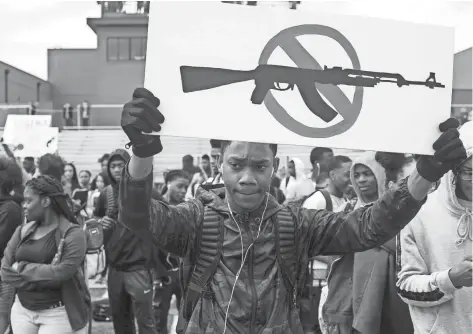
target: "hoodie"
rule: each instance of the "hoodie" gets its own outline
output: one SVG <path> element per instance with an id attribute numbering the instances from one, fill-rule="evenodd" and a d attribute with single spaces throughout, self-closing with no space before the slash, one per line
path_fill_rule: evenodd
<path id="1" fill-rule="evenodd" d="M 286 200 L 291 201 L 297 200 L 305 196 L 309 195 L 315 191 L 315 187 L 311 179 L 307 178 L 304 172 L 305 170 L 305 166 L 301 159 L 297 158 L 290 159 L 294 162 L 295 170 L 295 177 L 289 176 L 284 180 L 281 185 L 281 190 L 285 193 Z"/>
<path id="2" fill-rule="evenodd" d="M 354 209 L 371 204 L 365 198 L 362 194 L 360 190 L 356 185 L 354 172 L 357 165 L 364 165 L 370 169 L 374 175 L 376 179 L 377 183 L 378 194 L 378 198 L 382 197 L 386 190 L 386 174 L 384 168 L 375 160 L 375 156 L 376 152 L 372 151 L 368 151 L 358 157 L 352 164 L 350 172 L 350 179 L 358 199 Z"/>
<path id="3" fill-rule="evenodd" d="M 399 295 L 408 304 L 414 325 L 415 334 L 431 333 L 436 334 L 459 333 L 472 333 L 472 288 L 467 286 L 457 290 L 450 280 L 448 273 L 451 268 L 459 264 L 464 257 L 472 254 L 472 212 L 471 203 L 457 199 L 453 180 L 454 176 L 453 172 L 449 172 L 442 178 L 439 188 L 430 195 L 426 203 L 415 218 L 401 231 L 397 246 L 398 261 L 397 265 L 398 273 L 397 283 Z M 467 151 L 468 158 L 472 156 L 471 127 L 471 121 L 460 129 L 460 136 Z"/>
<path id="4" fill-rule="evenodd" d="M 380 334 L 384 333 L 395 334 L 413 333 L 413 327 L 408 308 L 399 297 L 396 290 L 396 239 L 393 238 L 380 247 L 354 254 L 353 267 L 353 328 L 362 334 Z M 375 159 L 376 152 L 367 152 L 354 161 L 350 175 L 354 189 L 359 199 L 356 207 L 372 204 L 367 202 L 354 180 L 354 170 L 356 165 L 362 164 L 371 169 L 377 181 L 378 198 L 382 197 L 387 190 L 386 185 L 386 171 Z"/>
<path id="5" fill-rule="evenodd" d="M 111 183 L 101 191 L 94 214 L 97 217 L 107 216 L 118 221 L 114 228 L 108 231 L 104 232 L 104 241 L 107 263 L 112 267 L 118 270 L 129 271 L 148 269 L 152 266 L 152 249 L 145 250 L 138 239 L 122 222 L 118 220 L 118 204 L 119 184 L 110 171 L 110 163 L 118 157 L 127 163 L 130 157 L 127 151 L 122 149 L 118 149 L 111 153 L 108 164 L 108 175 Z"/>
<path id="6" fill-rule="evenodd" d="M 351 334 L 354 328 L 361 334 L 397 334 L 412 333 L 412 325 L 407 307 L 397 295 L 395 282 L 396 278 L 395 261 L 395 237 L 379 247 L 355 254 L 347 254 L 333 262 L 328 278 L 328 293 L 326 302 L 322 307 L 323 320 L 328 326 L 328 333 Z M 370 151 L 363 154 L 353 161 L 350 174 L 353 187 L 358 197 L 355 209 L 364 207 L 370 204 L 362 194 L 355 181 L 354 174 L 355 167 L 360 164 L 364 165 L 372 171 L 377 181 L 378 199 L 386 193 L 386 176 L 384 168 L 375 160 L 375 152 Z"/>

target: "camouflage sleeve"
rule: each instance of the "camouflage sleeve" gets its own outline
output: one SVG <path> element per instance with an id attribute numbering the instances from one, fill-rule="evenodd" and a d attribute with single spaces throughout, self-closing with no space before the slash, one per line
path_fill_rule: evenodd
<path id="1" fill-rule="evenodd" d="M 119 220 L 140 239 L 144 242 L 152 243 L 169 253 L 181 257 L 185 256 L 194 243 L 196 225 L 202 221 L 204 209 L 200 201 L 193 200 L 176 206 L 171 206 L 159 201 L 152 199 L 153 179 L 153 175 L 152 171 L 144 180 L 133 180 L 128 173 L 128 164 L 121 177 L 119 189 Z"/>
<path id="2" fill-rule="evenodd" d="M 409 194 L 406 177 L 373 204 L 360 208 L 348 213 L 335 213 L 323 210 L 300 209 L 299 213 L 302 229 L 301 236 L 306 237 L 305 244 L 309 257 L 320 255 L 339 255 L 367 250 L 381 245 L 393 238 L 406 225 L 414 218 L 425 201 L 417 201 Z"/>

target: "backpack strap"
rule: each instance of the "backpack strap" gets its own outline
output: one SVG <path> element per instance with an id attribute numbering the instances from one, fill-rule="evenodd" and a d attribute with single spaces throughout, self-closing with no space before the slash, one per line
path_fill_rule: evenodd
<path id="1" fill-rule="evenodd" d="M 197 230 L 196 240 L 196 244 L 193 251 L 196 255 L 189 254 L 188 262 L 183 264 L 189 266 L 190 274 L 182 273 L 188 277 L 188 282 L 183 282 L 184 293 L 183 312 L 184 319 L 188 322 L 197 302 L 208 290 L 208 283 L 215 272 L 221 257 L 223 242 L 223 235 L 224 229 L 223 216 L 209 207 L 205 207 L 204 218 Z"/>
<path id="2" fill-rule="evenodd" d="M 288 185 L 288 184 L 290 180 L 290 176 L 287 176 L 285 180 L 285 184 L 286 190 Z"/>
<path id="3" fill-rule="evenodd" d="M 319 190 L 324 197 L 326 202 L 326 210 L 329 211 L 333 211 L 333 205 L 331 197 L 329 192 L 325 189 L 321 189 Z"/>
<path id="4" fill-rule="evenodd" d="M 292 299 L 292 303 L 296 303 L 297 290 L 298 282 L 297 284 L 298 268 L 297 264 L 299 256 L 299 252 L 296 222 L 291 212 L 287 209 L 282 210 L 277 213 L 277 220 L 275 223 L 275 231 L 276 255 L 283 274 L 284 281 L 288 290 L 293 292 Z"/>
<path id="5" fill-rule="evenodd" d="M 113 211 L 114 206 L 115 208 L 115 201 L 114 197 L 113 188 L 111 185 L 109 185 L 105 188 L 106 202 L 106 206 L 107 204 L 106 211 L 106 215 L 111 214 Z"/>

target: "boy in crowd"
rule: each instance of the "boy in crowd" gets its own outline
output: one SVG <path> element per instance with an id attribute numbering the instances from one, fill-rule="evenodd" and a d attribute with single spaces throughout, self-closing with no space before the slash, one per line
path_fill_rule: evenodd
<path id="1" fill-rule="evenodd" d="M 158 334 L 167 334 L 167 323 L 171 300 L 173 295 L 176 295 L 177 307 L 179 310 L 181 295 L 181 288 L 179 280 L 179 266 L 180 262 L 179 258 L 156 248 L 155 257 L 156 265 L 155 272 L 156 276 L 155 285 L 156 288 L 154 296 L 154 310 Z M 172 170 L 167 173 L 165 178 L 166 190 L 162 195 L 162 201 L 170 205 L 177 205 L 184 202 L 185 196 L 189 185 L 188 174 L 182 170 Z"/>
<path id="2" fill-rule="evenodd" d="M 118 220 L 118 207 L 119 185 L 122 175 L 122 171 L 130 157 L 127 151 L 118 149 L 111 153 L 108 162 L 108 173 L 111 183 L 100 194 L 95 211 L 93 216 L 100 217 L 104 230 L 104 243 L 107 263 L 109 268 L 108 277 L 108 292 L 112 315 L 114 330 L 116 334 L 130 334 L 135 332 L 135 316 L 140 334 L 157 334 L 152 304 L 153 298 L 152 260 L 154 255 L 149 248 L 143 248 L 140 240 L 123 224 L 124 220 Z M 130 224 L 130 220 L 124 224 Z"/>

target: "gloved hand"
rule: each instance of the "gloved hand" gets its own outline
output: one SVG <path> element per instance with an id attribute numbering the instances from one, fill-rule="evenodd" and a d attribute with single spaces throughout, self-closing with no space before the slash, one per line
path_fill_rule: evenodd
<path id="1" fill-rule="evenodd" d="M 145 133 L 157 132 L 161 130 L 161 125 L 164 121 L 164 117 L 157 108 L 160 104 L 160 100 L 156 97 L 148 90 L 144 88 L 138 88 L 134 91 L 132 101 L 125 104 L 122 111 L 121 120 L 121 126 L 131 142 L 127 146 L 132 145 L 132 150 L 135 155 L 142 158 L 152 156 L 162 151 L 163 148 L 160 140 L 160 136 L 142 134 Z"/>
<path id="2" fill-rule="evenodd" d="M 417 170 L 423 178 L 431 182 L 437 182 L 446 173 L 467 157 L 465 148 L 459 137 L 459 133 L 457 129 L 459 125 L 458 119 L 450 118 L 439 125 L 439 129 L 442 133 L 432 146 L 435 151 L 434 156 L 421 156 L 417 163 Z"/>

